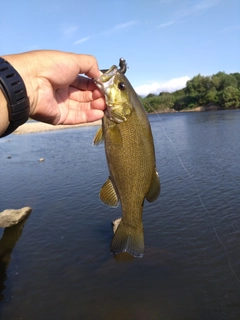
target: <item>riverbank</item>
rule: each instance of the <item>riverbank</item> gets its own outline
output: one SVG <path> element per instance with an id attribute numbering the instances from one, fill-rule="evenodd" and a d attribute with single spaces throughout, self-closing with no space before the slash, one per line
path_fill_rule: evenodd
<path id="1" fill-rule="evenodd" d="M 211 111 L 224 110 L 224 108 L 216 104 L 207 104 L 209 105 L 195 107 L 193 108 L 188 108 L 177 111 L 177 110 L 171 108 L 167 108 L 160 111 L 158 109 L 157 113 L 168 113 L 185 112 L 198 112 Z"/>
<path id="2" fill-rule="evenodd" d="M 220 106 L 215 104 L 208 104 L 210 105 L 196 107 L 194 108 L 188 109 L 190 108 L 186 109 L 183 109 L 178 112 L 196 112 L 209 111 L 213 111 L 222 110 L 224 109 Z"/>
<path id="3" fill-rule="evenodd" d="M 198 112 L 211 111 L 224 110 L 224 108 L 216 104 L 207 104 L 209 105 L 195 107 L 193 108 L 188 108 L 179 110 L 179 111 L 172 108 L 158 109 L 159 110 L 149 112 L 149 114 L 156 114 L 172 113 L 176 113 L 181 112 L 179 113 L 186 112 Z M 233 110 L 236 108 L 230 108 L 227 110 Z"/>
<path id="4" fill-rule="evenodd" d="M 22 134 L 33 133 L 64 129 L 81 127 L 82 126 L 96 126 L 101 125 L 101 120 L 100 120 L 93 122 L 89 123 L 85 123 L 77 125 L 53 125 L 35 121 L 29 121 L 16 129 L 13 134 Z M 223 110 L 221 109 L 223 108 L 218 105 L 211 104 L 211 105 L 204 106 L 200 106 L 195 108 L 189 109 L 183 109 L 179 111 L 169 108 L 158 110 L 155 112 L 149 112 L 149 114 L 163 113 L 194 112 L 214 111 L 219 110 Z"/>
<path id="5" fill-rule="evenodd" d="M 42 132 L 56 130 L 60 130 L 64 129 L 81 127 L 82 126 L 86 126 L 101 125 L 101 120 L 99 120 L 94 122 L 81 124 L 79 125 L 53 125 L 40 122 L 30 122 L 30 121 L 17 128 L 14 132 L 14 134 L 24 134 Z"/>

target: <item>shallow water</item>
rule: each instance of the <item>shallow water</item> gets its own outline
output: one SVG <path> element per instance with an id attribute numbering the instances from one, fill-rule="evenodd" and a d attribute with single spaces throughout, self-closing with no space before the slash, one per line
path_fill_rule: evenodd
<path id="1" fill-rule="evenodd" d="M 111 220 L 121 217 L 121 207 L 113 209 L 102 204 L 98 198 L 99 189 L 108 177 L 108 173 L 103 146 L 95 147 L 91 144 L 97 128 L 88 127 L 25 135 L 12 135 L 0 140 L 0 156 L 1 160 L 0 175 L 0 210 L 30 206 L 34 209 L 25 223 L 11 230 L 1 230 L 0 288 L 2 292 L 0 308 L 0 319 L 104 319 L 149 319 L 178 319 L 240 319 L 240 260 L 239 256 L 240 240 L 240 171 L 239 167 L 240 159 L 240 111 L 219 111 L 206 113 L 187 113 L 149 116 L 155 141 L 157 165 L 161 180 L 162 189 L 160 198 L 156 202 L 144 205 L 145 253 L 144 258 L 119 261 L 110 254 L 109 247 L 112 235 Z M 39 158 L 44 158 L 44 162 L 39 162 Z"/>

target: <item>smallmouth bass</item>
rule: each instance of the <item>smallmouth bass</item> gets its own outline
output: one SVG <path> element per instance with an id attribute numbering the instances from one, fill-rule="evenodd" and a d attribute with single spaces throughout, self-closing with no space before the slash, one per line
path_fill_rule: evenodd
<path id="1" fill-rule="evenodd" d="M 146 113 L 139 98 L 128 80 L 124 74 L 126 70 L 126 66 L 122 67 L 121 64 L 125 60 L 120 60 L 120 69 L 115 66 L 113 66 L 101 76 L 94 79 L 95 83 L 105 96 L 107 108 L 104 116 L 102 120 L 102 126 L 98 131 L 92 144 L 97 145 L 103 141 L 105 144 L 105 150 L 110 176 L 100 190 L 100 198 L 103 203 L 112 206 L 117 206 L 120 201 L 122 209 L 122 217 L 113 237 L 110 248 L 113 254 L 117 254 L 123 252 L 127 252 L 136 257 L 142 257 L 144 253 L 144 235 L 142 219 L 144 200 L 151 202 L 156 200 L 160 193 L 160 182 L 156 168 L 155 152 L 153 138 L 149 121 Z"/>

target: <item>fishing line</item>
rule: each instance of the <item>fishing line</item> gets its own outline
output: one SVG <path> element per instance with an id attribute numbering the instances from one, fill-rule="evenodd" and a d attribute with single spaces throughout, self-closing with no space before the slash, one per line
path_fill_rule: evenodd
<path id="1" fill-rule="evenodd" d="M 152 107 L 148 102 L 148 105 L 151 109 L 159 118 L 161 120 L 163 132 L 166 137 L 172 145 L 175 151 L 179 161 L 181 165 L 187 174 L 190 178 L 194 186 L 198 196 L 201 205 L 206 212 L 210 218 L 213 230 L 217 239 L 222 247 L 227 257 L 229 267 L 232 273 L 239 284 L 240 284 L 240 280 L 233 269 L 230 259 L 228 251 L 218 234 L 216 228 L 213 218 L 210 212 L 205 205 L 200 194 L 198 187 L 194 178 L 190 173 L 184 164 L 181 158 L 178 150 L 175 144 L 171 138 L 170 138 L 165 129 L 165 127 L 163 119 L 159 115 Z"/>

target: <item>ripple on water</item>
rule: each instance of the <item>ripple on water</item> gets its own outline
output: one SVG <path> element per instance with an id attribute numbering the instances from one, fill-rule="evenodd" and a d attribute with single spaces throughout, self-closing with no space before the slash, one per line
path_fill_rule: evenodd
<path id="1" fill-rule="evenodd" d="M 121 216 L 121 208 L 112 209 L 100 203 L 98 192 L 108 175 L 103 146 L 91 147 L 97 127 L 90 127 L 19 136 L 14 135 L 0 140 L 1 160 L 0 174 L 1 184 L 1 210 L 11 207 L 16 208 L 28 205 L 34 209 L 24 226 L 21 236 L 13 249 L 6 273 L 0 315 L 1 319 L 41 319 L 46 316 L 50 319 L 174 319 L 240 319 L 239 284 L 231 270 L 230 265 L 239 278 L 240 207 L 239 188 L 240 184 L 239 123 L 240 112 L 225 112 L 221 112 L 150 116 L 154 136 L 158 171 L 161 179 L 162 189 L 160 198 L 154 203 L 145 203 L 143 216 L 145 232 L 145 255 L 143 259 L 134 259 L 126 262 L 115 260 L 108 250 L 112 236 L 111 221 Z M 226 252 L 216 236 L 215 230 L 225 247 Z M 39 158 L 44 158 L 45 162 L 39 162 Z M 202 206 L 199 195 L 207 210 Z M 178 155 L 187 170 L 183 168 Z M 173 143 L 166 137 L 165 132 Z"/>

